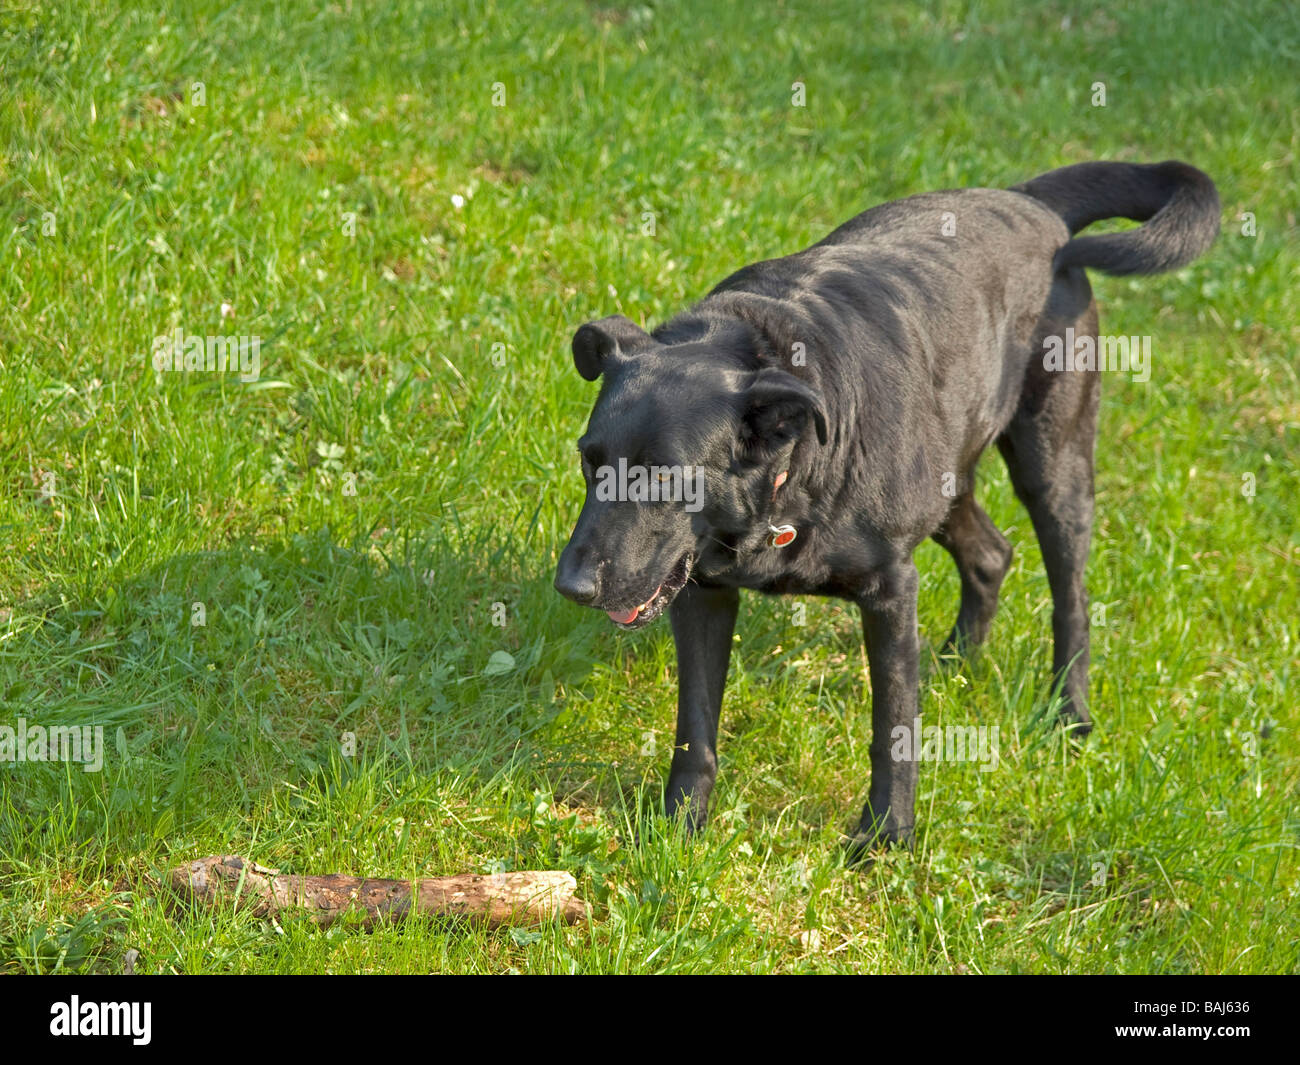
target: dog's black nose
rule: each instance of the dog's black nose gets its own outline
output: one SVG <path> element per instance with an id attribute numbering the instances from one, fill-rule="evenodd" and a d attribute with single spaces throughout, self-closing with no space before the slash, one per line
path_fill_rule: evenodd
<path id="1" fill-rule="evenodd" d="M 598 589 L 593 569 L 575 562 L 572 554 L 567 549 L 561 556 L 557 570 L 554 585 L 559 592 L 567 598 L 582 605 L 591 605 L 597 599 Z"/>

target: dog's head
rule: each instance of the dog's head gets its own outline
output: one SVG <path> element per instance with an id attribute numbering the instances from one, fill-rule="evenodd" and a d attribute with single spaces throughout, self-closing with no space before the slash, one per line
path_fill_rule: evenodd
<path id="1" fill-rule="evenodd" d="M 583 325 L 572 339 L 575 365 L 585 380 L 603 382 L 586 430 L 578 443 L 586 486 L 586 500 L 573 533 L 560 558 L 554 585 L 576 603 L 602 609 L 622 629 L 638 629 L 659 617 L 685 585 L 698 558 L 710 546 L 755 542 L 764 533 L 773 493 L 798 443 L 811 434 L 823 445 L 828 437 L 822 400 L 807 384 L 785 370 L 760 365 L 748 328 L 722 324 L 685 343 L 662 343 L 621 315 Z"/>

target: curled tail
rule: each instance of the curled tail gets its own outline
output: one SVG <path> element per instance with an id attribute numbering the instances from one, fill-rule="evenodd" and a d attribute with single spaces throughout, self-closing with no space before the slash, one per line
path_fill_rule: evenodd
<path id="1" fill-rule="evenodd" d="M 1215 185 L 1205 173 L 1183 162 L 1169 161 L 1156 164 L 1132 164 L 1108 162 L 1087 162 L 1057 169 L 1011 188 L 1040 201 L 1064 219 L 1072 234 L 1101 219 L 1120 217 L 1146 223 L 1130 231 L 1074 238 L 1065 244 L 1056 255 L 1054 266 L 1059 270 L 1077 266 L 1093 268 L 1114 275 L 1158 273 L 1182 267 L 1204 252 L 1215 240 L 1220 227 L 1220 202 Z"/>

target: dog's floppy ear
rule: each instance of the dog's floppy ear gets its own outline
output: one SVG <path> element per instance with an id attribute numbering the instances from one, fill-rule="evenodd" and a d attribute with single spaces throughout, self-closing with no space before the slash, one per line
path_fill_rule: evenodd
<path id="1" fill-rule="evenodd" d="M 581 376 L 588 381 L 595 381 L 604 370 L 607 360 L 618 355 L 631 355 L 637 350 L 653 343 L 653 338 L 629 319 L 621 315 L 613 315 L 581 326 L 574 335 L 572 346 L 575 365 Z"/>
<path id="2" fill-rule="evenodd" d="M 771 368 L 760 371 L 744 394 L 745 410 L 744 425 L 751 441 L 774 449 L 801 435 L 811 419 L 820 445 L 825 445 L 829 441 L 824 405 L 820 395 L 800 379 L 787 372 Z"/>

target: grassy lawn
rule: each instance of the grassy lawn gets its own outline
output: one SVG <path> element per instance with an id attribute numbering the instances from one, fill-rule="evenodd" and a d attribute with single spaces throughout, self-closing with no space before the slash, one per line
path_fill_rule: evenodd
<path id="1" fill-rule="evenodd" d="M 56 762 L 0 764 L 0 971 L 115 972 L 134 949 L 142 972 L 1294 972 L 1300 970 L 1300 560 L 1299 7 L 1278 1 L 874 4 L 528 3 L 56 3 L 17 0 L 0 21 L 0 724 L 103 726 L 103 770 Z M 1151 381 L 1107 375 L 1098 452 L 1098 525 L 1091 563 L 1094 737 L 1076 755 L 1050 723 L 1050 597 L 1032 530 L 995 455 L 981 467 L 980 500 L 1018 551 L 989 644 L 958 670 L 932 668 L 958 605 L 957 572 L 936 544 L 919 549 L 926 722 L 999 726 L 1000 764 L 923 764 L 916 850 L 846 870 L 840 845 L 868 792 L 869 693 L 857 611 L 838 601 L 744 599 L 727 695 L 713 823 L 692 843 L 654 816 L 671 753 L 676 685 L 667 623 L 630 636 L 557 596 L 550 581 L 583 494 L 575 446 L 595 392 L 572 369 L 568 340 L 581 322 L 615 312 L 656 324 L 744 263 L 801 249 L 868 205 L 932 188 L 1012 184 L 1058 165 L 1092 159 L 1191 161 L 1220 183 L 1225 231 L 1205 259 L 1166 277 L 1094 280 L 1105 332 L 1153 336 Z M 570 869 L 593 910 L 587 926 L 506 933 L 414 922 L 369 933 L 170 909 L 157 883 L 168 866 L 225 852 L 291 871 L 401 877 L 534 868 Z M 154 370 L 155 337 L 260 336 L 258 374 Z"/>

